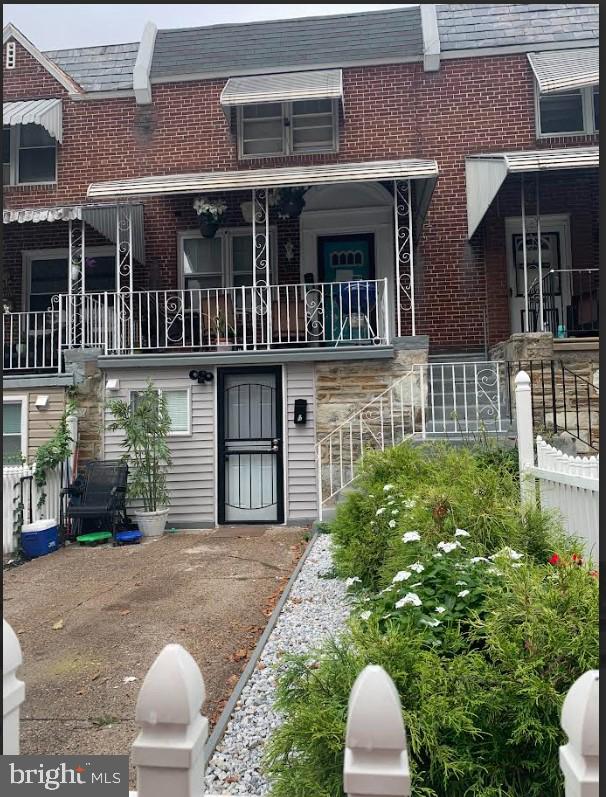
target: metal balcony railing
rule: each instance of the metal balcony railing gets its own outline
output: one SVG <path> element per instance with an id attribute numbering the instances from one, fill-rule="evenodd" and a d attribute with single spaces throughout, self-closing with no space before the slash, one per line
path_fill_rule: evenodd
<path id="1" fill-rule="evenodd" d="M 599 332 L 599 268 L 589 269 L 563 269 L 551 270 L 531 285 L 528 292 L 529 323 L 531 332 L 544 331 L 552 332 L 554 336 L 561 335 L 577 337 L 590 336 L 597 336 Z M 541 329 L 540 318 L 541 300 L 543 307 L 543 329 Z"/>

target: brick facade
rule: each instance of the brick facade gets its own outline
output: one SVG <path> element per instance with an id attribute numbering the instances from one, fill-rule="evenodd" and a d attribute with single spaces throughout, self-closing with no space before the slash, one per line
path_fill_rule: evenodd
<path id="1" fill-rule="evenodd" d="M 438 72 L 424 72 L 420 63 L 345 68 L 343 74 L 345 105 L 338 153 L 238 161 L 237 148 L 219 102 L 224 79 L 153 85 L 153 105 L 137 107 L 134 98 L 75 101 L 18 44 L 16 70 L 4 70 L 4 99 L 64 96 L 64 140 L 59 149 L 57 187 L 16 187 L 5 190 L 5 207 L 26 207 L 84 201 L 90 182 L 158 174 L 402 158 L 434 158 L 438 163 L 440 174 L 418 246 L 417 332 L 429 335 L 432 350 L 478 348 L 510 334 L 504 247 L 504 206 L 493 207 L 471 243 L 466 236 L 465 156 L 472 153 L 595 144 L 598 136 L 536 140 L 532 73 L 525 54 L 443 60 Z M 145 200 L 146 272 L 139 271 L 135 282 L 142 287 L 174 287 L 177 283 L 177 231 L 196 226 L 190 197 Z M 546 194 L 542 212 L 571 212 L 573 252 L 590 252 L 594 266 L 597 262 L 597 178 L 569 173 Z M 298 224 L 289 221 L 279 228 L 280 279 L 298 281 Z M 28 240 L 27 248 L 42 248 L 37 239 L 48 234 L 40 228 L 66 225 L 31 225 L 6 237 L 15 246 L 13 235 Z M 9 255 L 9 291 L 18 290 L 20 277 L 12 274 L 17 260 Z M 504 186 L 504 201 L 511 203 L 511 215 L 520 215 L 515 206 L 515 189 Z M 288 262 L 281 256 L 286 239 L 295 244 L 295 260 Z M 241 199 L 232 197 L 234 222 L 243 223 L 237 209 Z"/>

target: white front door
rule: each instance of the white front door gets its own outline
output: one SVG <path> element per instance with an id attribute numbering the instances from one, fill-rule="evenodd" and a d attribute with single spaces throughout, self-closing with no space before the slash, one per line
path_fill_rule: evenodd
<path id="1" fill-rule="evenodd" d="M 568 216 L 541 215 L 541 262 L 544 288 L 552 297 L 544 300 L 544 328 L 555 333 L 559 324 L 566 324 L 566 310 L 570 303 L 570 280 L 556 276 L 545 280 L 545 275 L 551 270 L 571 269 L 570 224 Z M 520 216 L 505 219 L 509 298 L 511 332 L 525 332 L 525 287 L 522 225 Z M 538 279 L 539 275 L 536 218 L 531 216 L 526 219 L 526 239 L 527 285 L 529 293 L 538 295 Z M 540 321 L 538 317 L 538 305 L 531 301 L 529 309 L 528 331 L 540 331 Z"/>

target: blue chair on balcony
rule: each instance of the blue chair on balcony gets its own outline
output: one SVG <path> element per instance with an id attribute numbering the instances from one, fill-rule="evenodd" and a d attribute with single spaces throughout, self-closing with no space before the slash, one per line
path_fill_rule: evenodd
<path id="1" fill-rule="evenodd" d="M 376 318 L 376 307 L 377 301 L 375 281 L 358 280 L 335 285 L 333 289 L 333 312 L 336 316 L 340 327 L 335 346 L 341 343 L 364 342 L 374 342 L 377 338 L 372 319 Z"/>

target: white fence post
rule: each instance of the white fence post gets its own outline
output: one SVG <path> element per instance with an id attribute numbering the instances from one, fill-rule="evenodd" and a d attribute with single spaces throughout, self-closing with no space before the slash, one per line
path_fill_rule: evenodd
<path id="1" fill-rule="evenodd" d="M 199 797 L 203 794 L 204 772 L 204 747 L 208 734 L 208 720 L 199 713 L 205 698 L 205 688 L 202 675 L 194 659 L 180 644 L 169 644 L 163 649 L 150 668 L 140 689 L 136 707 L 136 720 L 141 729 L 139 735 L 132 746 L 132 762 L 137 768 L 137 797 Z"/>
<path id="2" fill-rule="evenodd" d="M 528 473 L 528 469 L 534 467 L 534 440 L 531 383 L 529 375 L 524 371 L 520 371 L 515 378 L 515 394 L 517 437 L 519 462 L 521 500 L 523 504 L 535 500 L 535 485 L 534 478 Z"/>
<path id="3" fill-rule="evenodd" d="M 372 665 L 366 667 L 358 676 L 350 693 L 347 726 L 344 765 L 344 790 L 349 797 L 408 797 L 411 793 L 411 783 L 405 732 L 399 696 L 392 680 L 382 667 Z"/>
<path id="4" fill-rule="evenodd" d="M 3 751 L 3 755 L 19 755 L 20 707 L 25 698 L 25 683 L 16 677 L 16 671 L 22 663 L 22 650 L 17 636 L 7 621 L 3 618 Z"/>
<path id="5" fill-rule="evenodd" d="M 598 797 L 599 793 L 599 670 L 589 670 L 577 679 L 568 692 L 562 708 L 561 725 L 569 740 L 567 744 L 559 748 L 560 767 L 565 777 L 565 797 Z"/>

